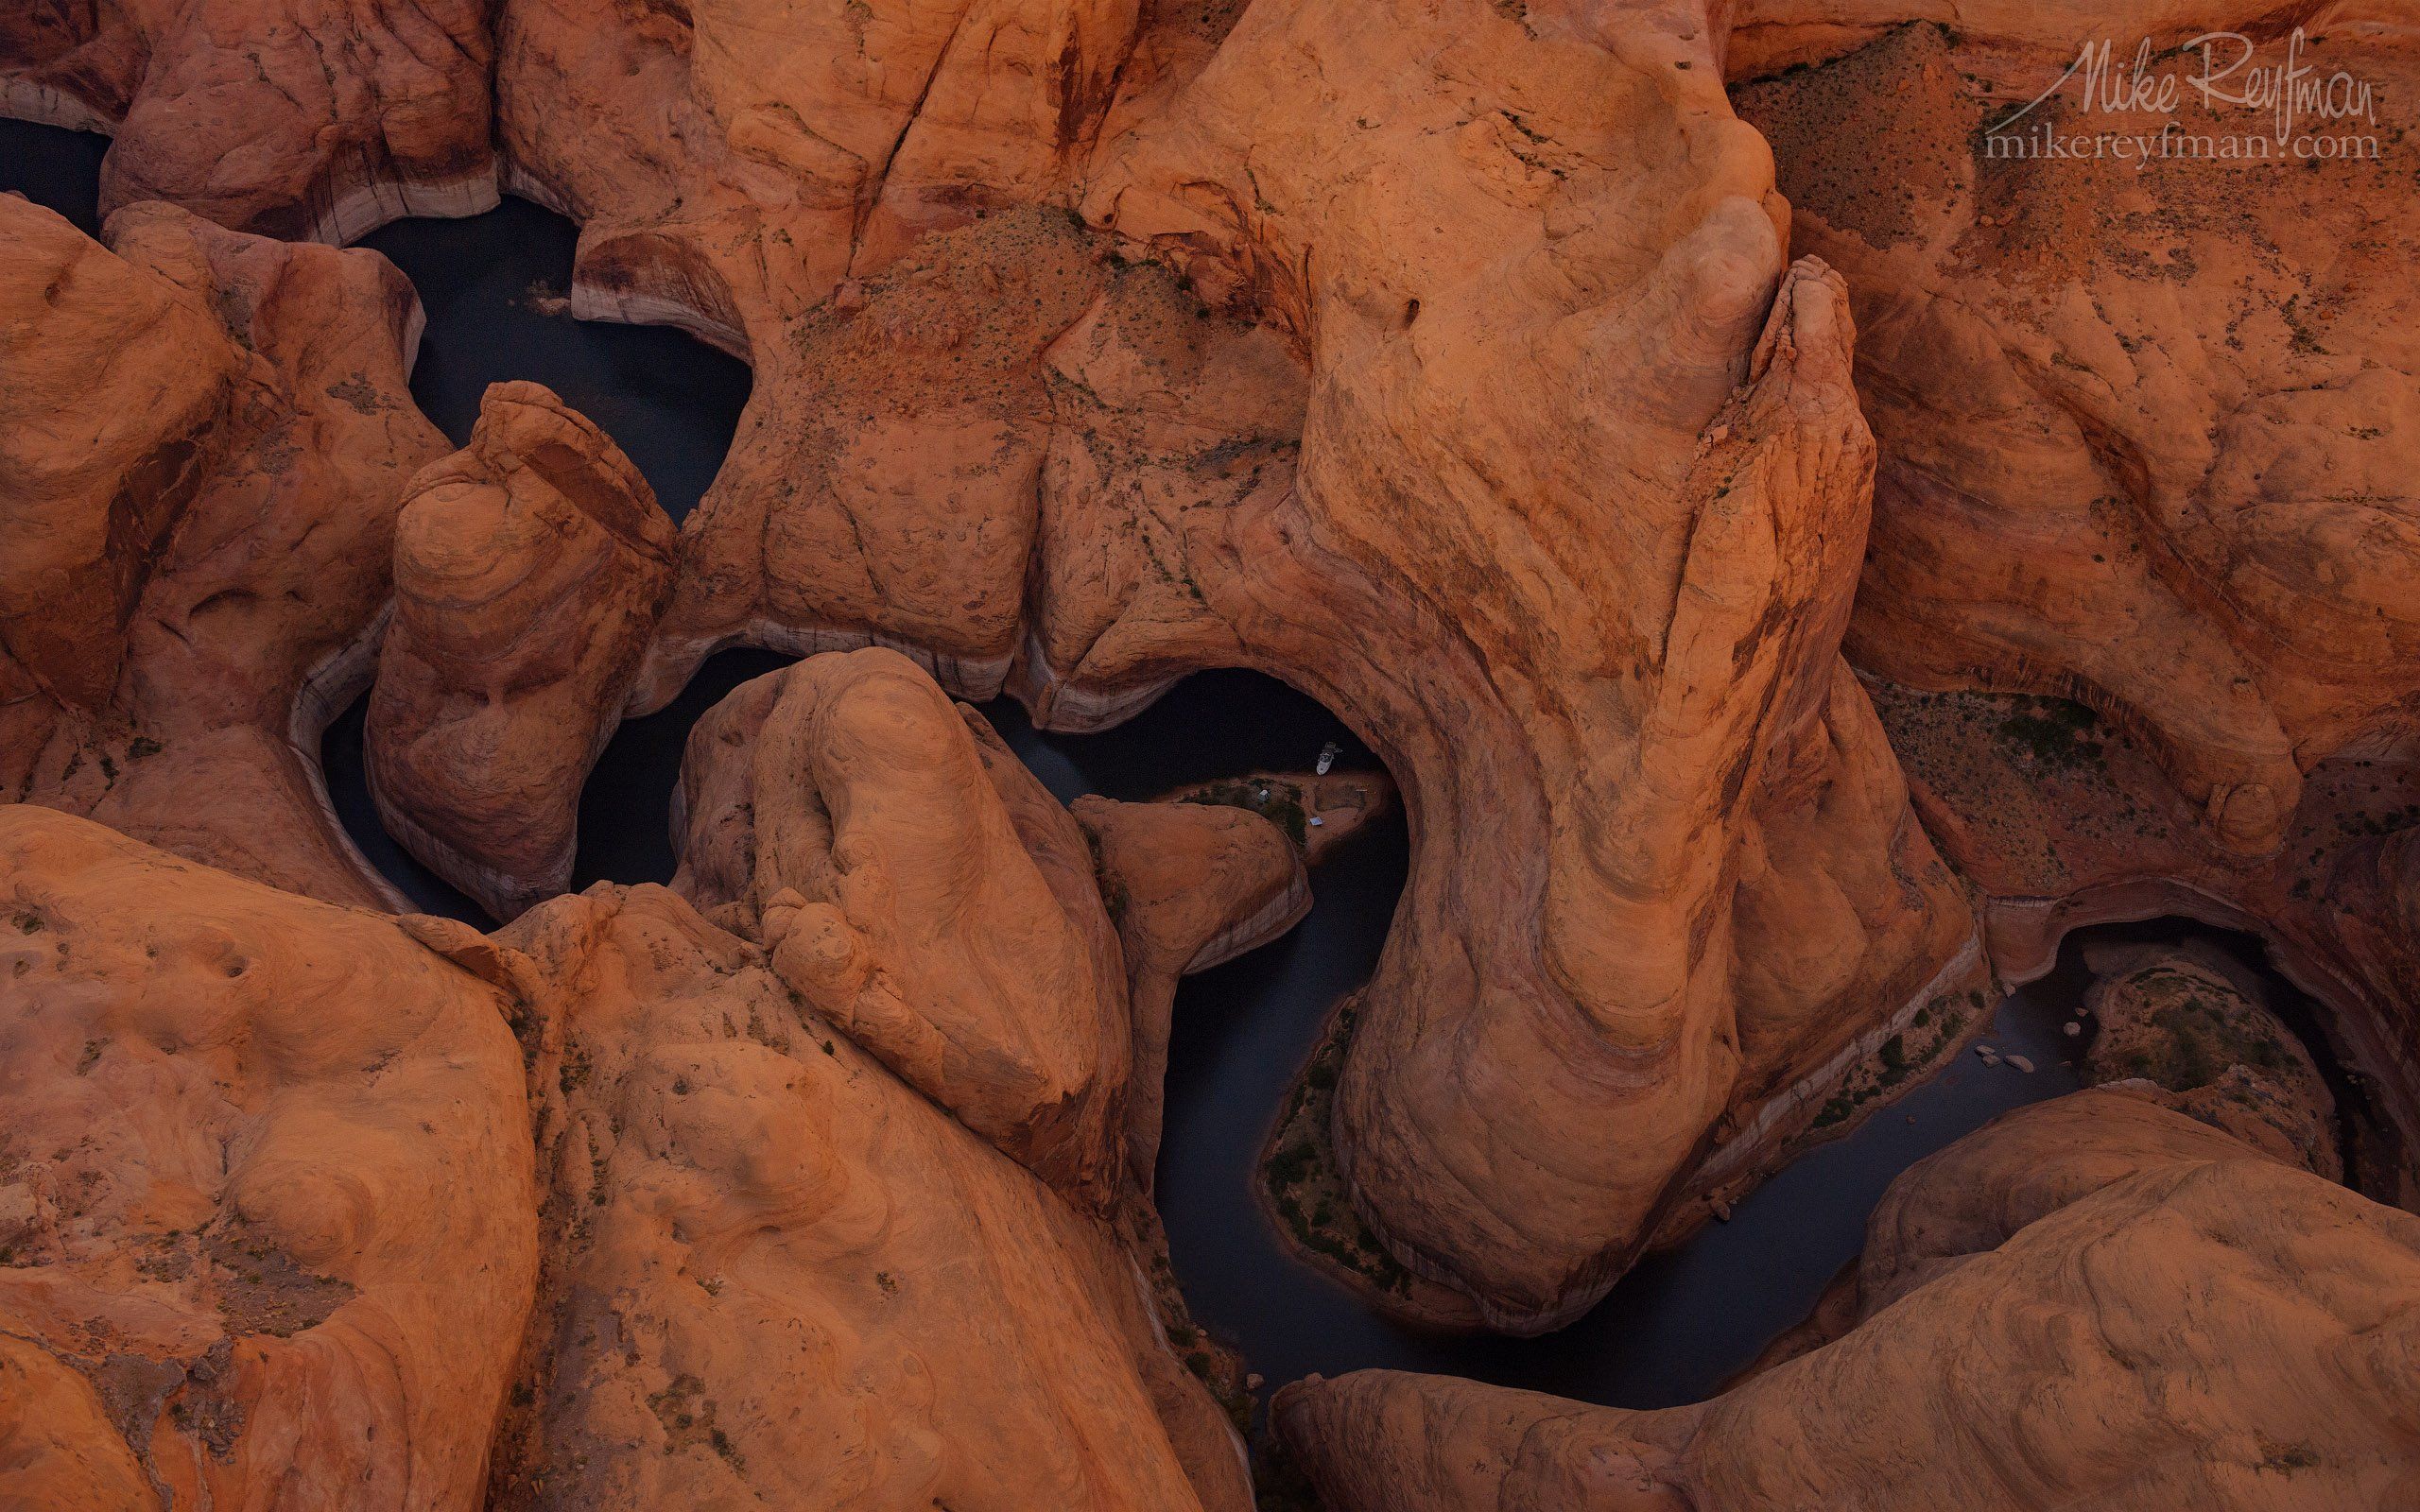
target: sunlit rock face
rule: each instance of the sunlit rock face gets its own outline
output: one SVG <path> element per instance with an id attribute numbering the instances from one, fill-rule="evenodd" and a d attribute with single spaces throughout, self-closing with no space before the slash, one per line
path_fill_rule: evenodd
<path id="1" fill-rule="evenodd" d="M 1343 712 L 1400 770 L 1421 831 L 1411 897 L 1346 1068 L 1335 1139 L 1365 1216 L 1408 1263 L 1476 1296 L 1495 1322 L 1527 1330 L 1568 1317 L 1611 1283 L 1712 1144 L 1747 1169 L 1778 1149 L 1857 1040 L 1912 1009 L 1962 957 L 1964 906 L 1911 822 L 1880 731 L 1836 654 L 1862 542 L 1872 448 L 1846 381 L 1852 335 L 1839 281 L 1812 263 L 1790 269 L 1765 148 L 1724 106 L 1708 17 L 1514 17 L 1476 4 L 1231 17 L 1050 9 L 823 16 L 746 6 L 586 16 L 524 4 L 500 18 L 497 94 L 513 182 L 586 220 L 576 310 L 681 320 L 752 355 L 757 390 L 730 464 L 683 535 L 679 575 L 631 700 L 648 708 L 717 644 L 902 644 L 964 694 L 1012 686 L 1049 722 L 1075 729 L 1115 718 L 1193 666 L 1239 663 L 1279 673 Z M 386 808 L 441 868 L 507 913 L 560 885 L 562 833 L 464 835 L 388 740 Z M 579 675 L 571 727 L 539 739 L 565 778 L 612 679 Z M 441 663 L 412 591 L 400 614 L 396 670 Z"/>
<path id="2" fill-rule="evenodd" d="M 2402 8 L 2352 2 L 2277 12 L 2200 0 L 2087 13 L 2069 7 L 1899 8 L 1757 4 L 1738 15 L 1728 58 L 1734 105 L 1772 141 L 1798 246 L 1843 270 L 1859 324 L 1857 387 L 1881 446 L 1873 533 L 1846 648 L 1869 676 L 1929 833 L 1982 894 L 1994 965 L 2013 974 L 2039 971 L 2069 925 L 2172 911 L 2263 934 L 2288 972 L 2329 1004 L 2332 1033 L 2394 1124 L 2420 1128 L 2411 982 L 2420 952 L 2411 879 L 2420 773 L 2412 759 L 2420 552 L 2409 468 L 2420 371 L 2408 265 L 2420 238 L 2412 107 L 2420 47 Z M 2041 154 L 2043 135 L 2174 142 L 2131 158 Z M 2307 71 L 2284 112 L 2228 102 L 2287 66 Z M 2366 1190 L 2411 1192 L 2408 1174 L 2357 1171 Z M 2133 99 L 2137 38 L 2152 47 L 2140 106 Z M 2103 41 L 2115 61 L 2060 76 Z"/>
<path id="3" fill-rule="evenodd" d="M 413 477 L 397 522 L 394 611 L 386 632 L 367 725 L 368 773 L 383 824 L 441 874 L 504 919 L 569 885 L 581 785 L 620 719 L 623 702 L 673 580 L 674 530 L 645 480 L 610 438 L 540 385 L 510 382 L 490 387 L 469 446 Z"/>
<path id="4" fill-rule="evenodd" d="M 603 886 L 537 907 L 496 937 L 528 982 L 536 1046 L 531 1070 L 550 1226 L 534 1375 L 500 1474 L 500 1506 L 630 1508 L 723 1503 L 1016 1512 L 1034 1507 L 1241 1512 L 1251 1501 L 1233 1431 L 1160 1336 L 1136 1261 L 1105 1223 L 1082 1213 L 888 1069 L 793 992 L 761 949 L 716 927 L 667 889 Z"/>
<path id="5" fill-rule="evenodd" d="M 801 706 L 773 709 L 752 828 L 712 827 L 751 875 L 784 880 L 765 907 L 734 899 L 711 920 L 672 889 L 608 885 L 545 902 L 491 937 L 450 920 L 332 907 L 184 861 L 37 804 L 0 807 L 0 1307 L 12 1320 L 0 1360 L 0 1502 L 36 1505 L 243 1504 L 435 1508 L 701 1505 L 731 1498 L 811 1506 L 1245 1510 L 1252 1493 L 1234 1421 L 1168 1340 L 1185 1322 L 1116 1117 L 1131 1038 L 1123 966 L 1084 833 L 980 725 L 904 658 L 870 650 L 793 670 Z M 873 976 L 971 1049 L 929 1063 L 912 1028 L 830 990 L 833 930 L 856 929 Z M 1054 1106 L 1012 1103 L 1033 1081 L 987 1033 L 1021 1043 L 1046 1070 L 1097 1053 L 1110 1069 Z M 1097 994 L 1080 1022 L 1044 1019 L 1050 938 Z M 1243 895 L 1194 915 L 1214 937 L 1252 922 Z M 929 895 L 931 872 L 975 874 L 968 897 Z M 1026 948 L 1021 975 L 1000 969 L 1007 946 Z"/>
<path id="6" fill-rule="evenodd" d="M 1105 1202 L 1124 1169 L 1118 1131 L 1132 1055 L 1118 953 L 1080 830 L 1012 757 L 988 764 L 970 723 L 919 667 L 889 650 L 824 655 L 741 686 L 693 729 L 683 774 L 681 892 L 768 945 L 775 971 L 804 1000 L 960 1120 L 1058 1185 Z"/>
<path id="7" fill-rule="evenodd" d="M 0 196 L 0 302 L 9 331 L 0 353 L 0 795 L 78 813 L 191 858 L 334 902 L 386 904 L 394 895 L 357 863 L 319 786 L 316 752 L 320 730 L 362 684 L 389 591 L 394 519 L 410 475 L 447 448 L 405 389 L 421 312 L 411 288 L 382 256 L 238 234 L 164 204 L 136 205 L 111 216 L 102 246 L 22 198 Z"/>
<path id="8" fill-rule="evenodd" d="M 26 1507 L 201 1506 L 430 1508 L 475 1506 L 532 1301 L 540 1243 L 528 1109 L 503 993 L 434 954 L 393 920 L 323 904 L 169 856 L 92 823 L 31 804 L 0 807 L 0 1503 Z"/>
<path id="9" fill-rule="evenodd" d="M 104 212 L 150 198 L 171 201 L 236 231 L 343 243 L 402 215 L 468 215 L 496 204 L 490 86 L 493 7 L 490 0 L 88 0 L 64 5 L 37 0 L 0 15 L 0 113 L 112 135 L 100 189 Z"/>
<path id="10" fill-rule="evenodd" d="M 1285 932 L 1303 918 L 1312 903 L 1302 853 L 1281 828 L 1245 807 L 1179 800 L 1132 804 L 1087 795 L 1072 807 L 1097 855 L 1104 902 L 1118 931 L 1133 1025 L 1132 1069 L 1128 1100 L 1128 1156 L 1133 1177 L 1144 1192 L 1150 1191 L 1161 1137 L 1172 1007 L 1180 976 L 1214 967 Z"/>
<path id="11" fill-rule="evenodd" d="M 2392 1505 L 2420 1468 L 2411 1368 L 2420 1332 L 2420 1220 L 2266 1156 L 2146 1096 L 2099 1090 L 2020 1109 L 1909 1170 L 1869 1221 L 1865 1255 L 1787 1357 L 1711 1402 L 1657 1412 L 1621 1412 L 1449 1378 L 1371 1371 L 1287 1388 L 1273 1410 L 1328 1505 L 1345 1512 L 1737 1512 L 1797 1504 L 1938 1509 L 2252 1507 L 2290 1511 Z"/>

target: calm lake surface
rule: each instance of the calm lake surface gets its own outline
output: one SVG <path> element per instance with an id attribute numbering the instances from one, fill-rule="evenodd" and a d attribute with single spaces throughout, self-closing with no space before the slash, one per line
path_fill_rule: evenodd
<path id="1" fill-rule="evenodd" d="M 1377 1366 L 1445 1372 L 1613 1405 L 1653 1407 L 1702 1400 L 1805 1314 L 1837 1271 L 1858 1252 L 1866 1215 L 1899 1171 L 2006 1110 L 2077 1088 L 2063 1030 L 2089 981 L 2080 955 L 2087 939 L 2210 940 L 2266 971 L 2258 943 L 2176 919 L 2078 933 L 2050 974 L 2000 1004 L 1986 1041 L 2033 1060 L 2031 1075 L 1963 1054 L 1849 1134 L 1806 1153 L 1682 1247 L 1645 1260 L 1591 1315 L 1539 1340 L 1432 1335 L 1392 1324 L 1286 1252 L 1253 1199 L 1254 1161 L 1269 1126 L 1335 1001 L 1372 973 L 1407 873 L 1409 840 L 1400 813 L 1346 842 L 1315 872 L 1312 914 L 1283 940 L 1184 982 L 1176 1002 L 1159 1191 L 1175 1265 L 1199 1320 L 1239 1349 L 1272 1386 L 1305 1374 Z M 510 199 L 496 211 L 463 221 L 402 221 L 365 239 L 411 276 L 429 316 L 412 387 L 422 407 L 458 444 L 467 438 L 487 384 L 515 377 L 543 382 L 603 427 L 634 459 L 676 519 L 692 508 L 720 463 L 750 389 L 745 366 L 674 331 L 579 323 L 544 309 L 569 284 L 575 231 L 567 220 Z M 1328 740 L 1344 747 L 1341 767 L 1376 765 L 1367 749 L 1321 705 L 1265 677 L 1219 671 L 1196 676 L 1121 728 L 1082 737 L 1035 731 L 1013 702 L 984 709 L 1014 750 L 1063 800 L 1089 792 L 1143 800 L 1187 782 L 1264 768 L 1305 768 Z M 622 726 L 583 793 L 576 884 L 669 880 L 668 803 L 689 726 L 734 687 L 787 661 L 745 649 L 716 656 L 665 711 Z M 361 703 L 328 730 L 322 753 L 332 798 L 363 853 L 423 908 L 486 924 L 476 908 L 414 862 L 379 829 L 363 780 Z M 102 138 L 0 121 L 0 191 L 20 191 L 92 231 Z"/>

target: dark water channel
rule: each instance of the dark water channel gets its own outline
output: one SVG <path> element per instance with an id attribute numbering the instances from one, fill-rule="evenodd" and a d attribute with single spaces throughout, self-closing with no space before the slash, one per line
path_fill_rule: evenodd
<path id="1" fill-rule="evenodd" d="M 1392 1324 L 1286 1253 L 1253 1200 L 1254 1158 L 1333 1002 L 1367 978 L 1382 946 L 1406 873 L 1409 840 L 1400 816 L 1351 839 L 1314 875 L 1315 906 L 1305 923 L 1275 944 L 1186 981 L 1176 1002 L 1160 1190 L 1176 1268 L 1200 1320 L 1236 1346 L 1270 1383 L 1375 1366 L 1447 1372 L 1605 1403 L 1647 1408 L 1702 1399 L 1805 1314 L 1838 1269 L 1857 1254 L 1867 1212 L 1905 1167 L 2010 1108 L 2075 1089 L 2071 1041 L 2061 1034 L 2087 983 L 2080 950 L 2086 936 L 2168 940 L 2204 936 L 2256 958 L 2259 946 L 2175 919 L 2081 933 L 2068 941 L 2054 971 L 2000 1005 L 1986 1039 L 2034 1062 L 2031 1074 L 1963 1054 L 1846 1136 L 1808 1152 L 1683 1246 L 1643 1262 L 1593 1314 L 1560 1333 L 1535 1340 L 1432 1336 Z M 544 309 L 569 281 L 574 228 L 532 204 L 513 201 L 472 220 L 399 222 L 366 239 L 413 278 L 430 318 L 412 385 L 423 409 L 458 443 L 466 438 L 488 382 L 535 378 L 598 422 L 635 460 L 676 518 L 690 509 L 718 466 L 749 391 L 745 366 L 672 331 L 583 324 Z M 1137 800 L 1201 779 L 1308 765 L 1326 740 L 1345 747 L 1344 767 L 1376 764 L 1322 706 L 1266 678 L 1227 671 L 1199 675 L 1118 730 L 1078 738 L 1038 731 L 1007 701 L 985 710 L 1018 754 L 1063 800 L 1089 791 Z M 669 879 L 668 801 L 688 727 L 735 685 L 785 663 L 771 653 L 735 650 L 711 660 L 675 703 L 619 730 L 583 795 L 576 883 Z M 332 797 L 363 852 L 423 908 L 483 922 L 474 907 L 416 864 L 379 830 L 363 781 L 359 704 L 329 730 L 322 752 Z M 92 230 L 100 138 L 0 122 L 0 191 L 18 189 Z"/>

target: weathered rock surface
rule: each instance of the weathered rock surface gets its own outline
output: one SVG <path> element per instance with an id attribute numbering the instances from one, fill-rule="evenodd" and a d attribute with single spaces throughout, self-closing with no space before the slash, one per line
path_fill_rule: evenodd
<path id="1" fill-rule="evenodd" d="M 1312 902 L 1301 854 L 1279 827 L 1242 807 L 1172 802 L 1127 803 L 1087 795 L 1071 808 L 1095 846 L 1106 906 L 1119 932 L 1133 1033 L 1132 1086 L 1128 1100 L 1128 1160 L 1138 1191 L 1151 1191 L 1162 1128 L 1171 1011 L 1179 978 L 1233 958 L 1287 932 L 1306 914 Z"/>
<path id="2" fill-rule="evenodd" d="M 729 464 L 686 529 L 684 573 L 637 702 L 659 703 L 715 645 L 912 644 L 952 691 L 979 697 L 1007 683 L 1056 729 L 1096 728 L 1205 664 L 1272 671 L 1343 712 L 1401 777 L 1422 826 L 1409 898 L 1348 1063 L 1337 1128 L 1359 1203 L 1406 1261 L 1477 1295 L 1505 1326 L 1543 1328 L 1586 1306 L 1624 1265 L 1712 1137 L 1741 1166 L 1770 1156 L 1822 1103 L 1803 1083 L 1925 998 L 1968 936 L 1962 900 L 1911 822 L 1879 729 L 1835 653 L 1861 549 L 1871 446 L 1848 387 L 1849 325 L 1840 285 L 1816 266 L 1789 271 L 1767 152 L 1723 103 L 1715 28 L 1698 12 L 1519 18 L 1472 1 L 1206 14 L 866 10 L 833 35 L 765 0 L 597 17 L 533 0 L 508 7 L 498 56 L 502 129 L 514 180 L 584 221 L 577 310 L 682 322 L 752 356 L 756 388 Z M 1040 112 L 1018 60 L 1043 36 L 1052 59 Z"/>
<path id="3" fill-rule="evenodd" d="M 492 385 L 468 447 L 424 469 L 409 484 L 396 527 L 395 610 L 384 639 L 367 725 L 368 773 L 384 826 L 431 868 L 505 920 L 570 884 L 581 786 L 611 734 L 674 576 L 674 528 L 635 467 L 597 427 L 535 383 Z"/>
<path id="4" fill-rule="evenodd" d="M 2420 1022 L 2412 1014 L 2410 987 L 2420 975 L 2420 766 L 2407 761 L 2334 758 L 2312 768 L 2282 848 L 2250 858 L 2224 847 L 2138 743 L 2079 705 L 2057 699 L 1967 693 L 1931 694 L 1878 682 L 1876 696 L 1928 831 L 1983 896 L 1990 956 L 2004 978 L 2022 982 L 2049 970 L 2066 931 L 2099 921 L 2179 914 L 2264 936 L 2280 971 L 2328 1006 L 2323 1024 L 2334 1056 L 2363 1093 L 2342 1106 L 2346 1178 L 2360 1190 L 2408 1206 L 2420 1200 L 2409 1131 L 2420 1127 Z"/>
<path id="5" fill-rule="evenodd" d="M 2343 1177 L 2333 1095 L 2296 1034 L 2259 1002 L 2260 987 L 2216 954 L 2138 947 L 2088 958 L 2098 976 L 2087 999 L 2093 1036 L 2081 1071 L 2088 1086 L 2139 1077 L 2176 1094 L 2173 1106 L 2279 1160 L 2301 1164 L 2332 1180 Z"/>
<path id="6" fill-rule="evenodd" d="M 2084 1092 L 2012 1114 L 1905 1173 L 1870 1221 L 1849 1332 L 1699 1406 L 1630 1413 L 1443 1378 L 1374 1371 L 1288 1387 L 1274 1406 L 1281 1431 L 1337 1512 L 1738 1512 L 1784 1506 L 2010 1509 L 2040 1507 L 2337 1509 L 2395 1506 L 2420 1465 L 2411 1365 L 2420 1344 L 2420 1220 L 2281 1163 L 2148 1099 L 2110 1091 Z"/>
<path id="7" fill-rule="evenodd" d="M 716 927 L 666 888 L 604 886 L 535 907 L 496 939 L 529 1005 L 550 1233 L 531 1391 L 509 1449 L 497 1503 L 507 1507 L 637 1507 L 743 1504 L 1023 1512 L 1032 1507 L 1241 1510 L 1251 1503 L 1237 1446 L 1219 1408 L 1165 1345 L 1135 1262 L 1112 1234 L 913 1091 L 797 997 L 760 949 Z"/>
<path id="8" fill-rule="evenodd" d="M 1105 1202 L 1123 1170 L 1122 1105 L 1132 1056 L 1121 967 L 1080 830 L 1003 748 L 988 763 L 967 722 L 923 671 L 895 652 L 871 650 L 818 657 L 743 685 L 694 727 L 683 781 L 680 892 L 769 948 L 773 970 L 813 1007 L 920 1091 L 1063 1190 Z"/>
<path id="9" fill-rule="evenodd" d="M 708 1505 L 723 1500 L 871 1507 L 1247 1509 L 1251 1486 L 1228 1414 L 1171 1349 L 1140 1252 L 1111 1219 L 1082 1211 L 950 1117 L 803 1004 L 756 945 L 717 928 L 668 889 L 606 887 L 544 903 L 492 939 L 453 921 L 340 911 L 174 859 L 73 817 L 21 804 L 0 808 L 0 875 L 14 966 L 0 981 L 0 1312 L 9 1315 L 0 1360 L 0 1501 L 11 1505 L 217 1504 L 429 1507 L 521 1506 Z"/>
<path id="10" fill-rule="evenodd" d="M 1772 139 L 1798 244 L 1844 270 L 1858 310 L 1858 387 L 1882 447 L 1874 537 L 1847 646 L 1870 674 L 1929 832 L 1984 894 L 1994 963 L 2014 980 L 2044 971 L 2066 927 L 2170 911 L 2266 936 L 2287 973 L 2330 1005 L 2337 1048 L 2392 1122 L 2345 1152 L 2362 1190 L 2415 1194 L 2407 1143 L 2420 1118 L 2410 986 L 2420 967 L 2410 885 L 2420 775 L 2411 754 L 2420 553 L 2407 464 L 2420 370 L 2408 265 L 2420 232 L 2411 195 L 2420 43 L 2400 9 L 2358 3 L 2306 8 L 2284 19 L 2257 7 L 2195 0 L 2103 18 L 2058 6 L 1921 9 L 1760 3 L 1742 13 L 1730 54 L 1735 104 Z M 2366 116 L 2327 117 L 2308 95 L 2283 114 L 2201 100 L 2202 53 L 2178 45 L 2208 30 L 2251 33 L 2252 57 L 2221 41 L 2214 68 L 2295 67 Z M 2014 113 L 2106 33 L 2118 83 L 2083 103 L 2084 72 L 2020 117 Z M 2135 30 L 2151 38 L 2150 80 L 2175 79 L 2176 112 L 2112 108 L 2131 79 Z M 2027 154 L 2043 133 L 2168 143 L 2150 156 Z M 2014 117 L 2007 149 L 1978 129 Z M 2296 141 L 2354 142 L 2328 157 Z"/>
<path id="11" fill-rule="evenodd" d="M 115 140 L 102 166 L 103 213 L 147 199 L 168 200 L 240 232 L 344 243 L 403 215 L 470 215 L 497 203 L 491 134 L 492 0 L 90 0 L 63 5 L 39 0 L 0 14 L 0 114 L 110 133 Z"/>
<path id="12" fill-rule="evenodd" d="M 878 271 L 919 234 L 966 224 L 994 210 L 1068 201 L 1142 20 L 1136 5 L 951 0 L 939 6 L 813 7 L 784 0 L 737 0 L 604 13 L 562 0 L 521 0 L 505 8 L 498 46 L 498 123 L 512 187 L 562 209 L 584 226 L 573 297 L 575 313 L 677 322 L 758 360 L 760 374 L 804 371 L 781 362 L 779 328 L 826 299 L 851 275 Z"/>
<path id="13" fill-rule="evenodd" d="M 497 991 L 442 961 L 391 921 L 315 902 L 167 856 L 87 822 L 31 805 L 0 806 L 0 1503 L 27 1507 L 186 1506 L 429 1508 L 475 1506 L 529 1311 L 538 1264 L 536 1202 L 522 1066 Z"/>
<path id="14" fill-rule="evenodd" d="M 0 434 L 0 490 L 11 549 L 0 562 L 0 644 L 32 682 L 56 698 L 89 707 L 108 699 L 124 658 L 126 634 L 149 557 L 216 460 L 215 444 L 244 367 L 242 352 L 202 305 L 162 276 L 123 260 L 52 215 L 12 198 L 0 202 L 7 230 L 3 360 L 10 422 Z"/>
<path id="15" fill-rule="evenodd" d="M 2337 5 L 2308 9 L 2292 42 L 2314 87 L 2337 72 L 2368 94 L 2375 119 L 2334 120 L 2275 112 L 2198 104 L 2199 53 L 2162 58 L 2152 74 L 2178 76 L 2184 108 L 2169 113 L 2086 107 L 2080 77 L 2008 129 L 2007 137 L 2253 140 L 2273 161 L 2216 162 L 2170 146 L 2152 155 L 2048 158 L 1992 147 L 1985 130 L 2056 81 L 2083 45 L 2118 24 L 2058 9 L 2000 7 L 1893 29 L 1845 55 L 1734 91 L 1741 112 L 1772 139 L 1800 246 L 1843 270 L 1858 304 L 1859 389 L 1882 448 L 1872 547 L 1849 644 L 1858 664 L 1926 689 L 1980 687 L 2073 696 L 2135 736 L 2228 848 L 2256 855 L 2279 846 L 2309 769 L 2334 753 L 2372 755 L 2408 734 L 2420 678 L 2420 548 L 2406 458 L 2420 406 L 2420 321 L 2405 268 L 2420 246 L 2420 208 L 2406 190 L 2420 157 L 2412 127 L 2420 51 L 2408 13 Z M 2123 75 L 2138 25 L 2160 45 L 2206 28 L 2258 31 L 2259 66 L 2282 66 L 2289 43 L 2256 5 L 2145 7 L 2115 38 Z M 1823 12 L 1861 37 L 1908 14 L 1847 6 L 1768 9 Z M 2295 157 L 2297 141 L 2366 137 L 2368 154 Z"/>
<path id="16" fill-rule="evenodd" d="M 10 543 L 0 569 L 0 795 L 86 815 L 144 842 L 330 902 L 384 905 L 395 895 L 357 863 L 319 786 L 320 732 L 366 679 L 366 654 L 389 594 L 394 516 L 408 476 L 446 448 L 405 389 L 420 311 L 410 287 L 383 257 L 236 234 L 163 204 L 136 205 L 111 217 L 104 249 L 46 211 L 0 196 L 0 524 Z"/>

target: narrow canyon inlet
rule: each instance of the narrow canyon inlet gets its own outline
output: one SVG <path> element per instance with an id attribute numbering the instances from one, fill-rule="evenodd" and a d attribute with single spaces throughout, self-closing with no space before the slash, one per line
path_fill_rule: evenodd
<path id="1" fill-rule="evenodd" d="M 1933 8 L 1214 0 L 1210 4 L 99 0 L 0 14 L 0 1507 L 1270 1512 L 2398 1512 L 2420 1500 L 2420 16 L 2399 3 Z"/>

